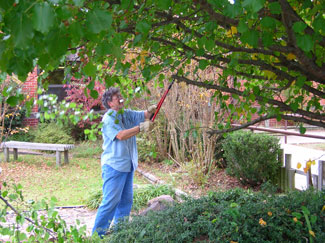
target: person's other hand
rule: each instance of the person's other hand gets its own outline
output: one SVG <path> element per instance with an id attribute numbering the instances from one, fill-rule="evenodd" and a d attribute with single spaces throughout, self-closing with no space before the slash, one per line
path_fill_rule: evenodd
<path id="1" fill-rule="evenodd" d="M 144 121 L 146 122 L 141 122 L 139 126 L 140 128 L 140 132 L 147 132 L 151 131 L 154 127 L 154 122 L 150 121 Z"/>
<path id="2" fill-rule="evenodd" d="M 147 110 L 149 114 L 150 113 L 151 114 L 156 112 L 157 106 L 156 105 L 152 105 L 150 106 L 149 106 Z"/>

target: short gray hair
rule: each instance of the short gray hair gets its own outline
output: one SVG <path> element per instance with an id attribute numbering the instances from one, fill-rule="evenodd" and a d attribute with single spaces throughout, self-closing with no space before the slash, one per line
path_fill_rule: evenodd
<path id="1" fill-rule="evenodd" d="M 115 95 L 120 93 L 120 89 L 115 87 L 111 87 L 106 91 L 105 92 L 102 97 L 102 102 L 104 106 L 106 109 L 110 109 L 110 105 L 109 107 L 108 102 L 111 102 L 112 101 L 112 97 Z"/>

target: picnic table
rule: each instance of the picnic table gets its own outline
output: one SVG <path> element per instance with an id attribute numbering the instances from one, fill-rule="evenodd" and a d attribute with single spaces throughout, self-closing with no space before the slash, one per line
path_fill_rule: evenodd
<path id="1" fill-rule="evenodd" d="M 0 148 L 4 149 L 4 157 L 6 162 L 9 162 L 9 155 L 10 149 L 13 149 L 13 154 L 14 160 L 18 160 L 18 149 L 29 150 L 33 150 L 52 151 L 56 151 L 56 165 L 59 166 L 61 165 L 61 154 L 63 151 L 64 155 L 64 161 L 65 163 L 69 163 L 68 151 L 73 148 L 74 148 L 74 144 L 59 144 L 37 143 L 27 142 L 13 141 L 7 141 L 9 142 L 5 142 L 1 143 Z"/>

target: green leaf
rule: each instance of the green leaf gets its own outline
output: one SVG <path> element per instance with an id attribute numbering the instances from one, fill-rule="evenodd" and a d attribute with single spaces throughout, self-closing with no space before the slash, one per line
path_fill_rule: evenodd
<path id="1" fill-rule="evenodd" d="M 50 28 L 52 27 L 54 23 L 55 15 L 53 10 L 50 5 L 46 2 L 44 3 L 38 3 L 34 6 L 33 13 L 34 11 L 33 20 L 33 24 L 34 28 L 44 34 L 49 32 Z"/>
<path id="2" fill-rule="evenodd" d="M 106 43 L 101 43 L 97 46 L 96 50 L 96 54 L 101 55 L 99 56 L 104 56 L 110 53 L 109 48 L 110 50 L 110 46 L 109 44 L 105 42 Z"/>
<path id="3" fill-rule="evenodd" d="M 290 105 L 291 109 L 295 112 L 298 110 L 299 106 L 299 104 L 297 103 L 291 103 Z"/>
<path id="4" fill-rule="evenodd" d="M 15 96 L 12 96 L 8 98 L 6 102 L 7 103 L 11 106 L 14 107 L 17 105 L 18 105 L 19 101 L 19 98 Z"/>
<path id="5" fill-rule="evenodd" d="M 199 67 L 202 71 L 203 70 L 209 65 L 209 62 L 206 60 L 200 60 L 199 63 Z"/>
<path id="6" fill-rule="evenodd" d="M 164 10 L 168 10 L 171 6 L 172 1 L 170 0 L 155 0 L 155 2 L 158 8 Z"/>
<path id="7" fill-rule="evenodd" d="M 225 16 L 227 16 L 231 18 L 235 18 L 236 17 L 240 14 L 241 14 L 242 10 L 241 6 L 237 4 L 227 4 L 226 7 L 225 7 L 223 12 Z"/>
<path id="8" fill-rule="evenodd" d="M 302 207 L 302 212 L 306 215 L 310 215 L 310 212 L 307 207 L 303 206 Z"/>
<path id="9" fill-rule="evenodd" d="M 70 104 L 69 102 L 69 108 L 74 109 L 72 108 L 76 108 L 76 106 L 77 106 L 75 102 L 71 102 Z"/>
<path id="10" fill-rule="evenodd" d="M 13 7 L 14 1 L 15 0 L 0 0 L 0 8 L 4 10 L 8 10 L 9 8 Z"/>
<path id="11" fill-rule="evenodd" d="M 97 99 L 99 95 L 97 91 L 95 90 L 91 90 L 90 92 L 90 96 L 95 99 Z"/>
<path id="12" fill-rule="evenodd" d="M 122 50 L 119 45 L 116 45 L 112 43 L 108 46 L 107 52 L 108 50 L 108 53 L 113 55 L 114 56 L 119 60 L 123 57 Z"/>
<path id="13" fill-rule="evenodd" d="M 205 42 L 205 47 L 208 51 L 212 51 L 214 47 L 215 48 L 216 47 L 215 42 L 211 39 L 207 40 Z"/>
<path id="14" fill-rule="evenodd" d="M 68 48 L 71 41 L 68 37 L 61 35 L 61 33 L 59 32 L 54 32 L 56 33 L 50 32 L 54 34 L 51 35 L 52 38 L 48 39 L 48 50 L 50 58 L 55 59 L 55 58 L 59 58 L 66 53 L 67 49 Z M 49 60 L 44 60 L 47 61 Z"/>
<path id="15" fill-rule="evenodd" d="M 312 25 L 313 25 L 315 31 L 320 31 L 321 29 L 324 33 L 325 31 L 325 20 L 323 16 L 322 15 L 318 15 L 315 19 L 315 20 Z"/>
<path id="16" fill-rule="evenodd" d="M 2 197 L 4 197 L 4 198 L 8 195 L 8 191 L 3 191 L 2 193 Z"/>
<path id="17" fill-rule="evenodd" d="M 32 23 L 31 19 L 26 16 L 28 15 L 24 15 L 20 14 L 21 15 L 16 16 L 11 20 L 10 24 L 12 27 L 12 35 L 15 47 L 23 49 L 25 49 L 29 47 L 28 43 L 30 42 L 28 40 L 32 39 L 34 35 Z"/>
<path id="18" fill-rule="evenodd" d="M 265 0 L 245 0 L 242 4 L 246 9 L 250 9 L 251 10 L 255 13 L 259 11 L 264 6 Z"/>
<path id="19" fill-rule="evenodd" d="M 251 31 L 248 31 L 242 34 L 240 39 L 245 43 L 249 44 L 250 46 L 257 47 L 258 44 L 259 34 L 258 32 L 254 30 L 249 30 Z"/>
<path id="20" fill-rule="evenodd" d="M 292 27 L 293 29 L 296 33 L 300 33 L 304 31 L 307 26 L 305 23 L 301 22 L 295 22 Z"/>
<path id="21" fill-rule="evenodd" d="M 85 0 L 73 0 L 73 1 L 75 5 L 75 6 L 80 7 L 82 7 L 84 3 Z"/>
<path id="22" fill-rule="evenodd" d="M 121 7 L 123 9 L 133 9 L 134 3 L 134 1 L 132 0 L 121 0 L 120 8 Z"/>
<path id="23" fill-rule="evenodd" d="M 101 32 L 102 31 L 110 29 L 113 19 L 112 20 L 112 15 L 106 11 L 97 9 L 91 11 L 87 14 L 86 21 L 86 25 L 88 28 L 90 32 L 97 34 Z"/>
<path id="24" fill-rule="evenodd" d="M 302 217 L 301 213 L 295 212 L 293 212 L 292 215 L 298 219 L 300 219 Z"/>
<path id="25" fill-rule="evenodd" d="M 296 85 L 300 88 L 302 88 L 305 83 L 305 81 L 308 79 L 304 76 L 299 76 L 296 81 Z"/>
<path id="26" fill-rule="evenodd" d="M 247 23 L 243 20 L 241 19 L 237 27 L 237 29 L 239 33 L 243 33 L 249 30 Z"/>
<path id="27" fill-rule="evenodd" d="M 273 18 L 266 16 L 268 17 L 264 17 L 261 21 L 261 25 L 266 28 L 275 29 L 276 25 L 276 20 Z"/>
<path id="28" fill-rule="evenodd" d="M 83 68 L 83 72 L 84 71 L 86 75 L 93 77 L 97 76 L 96 75 L 97 69 L 95 65 L 94 66 L 92 62 L 90 62 Z"/>
<path id="29" fill-rule="evenodd" d="M 310 219 L 311 224 L 315 224 L 317 220 L 317 216 L 316 215 L 312 215 L 311 214 Z"/>
<path id="30" fill-rule="evenodd" d="M 282 11 L 281 6 L 279 3 L 280 2 L 273 2 L 269 4 L 269 8 L 272 14 L 281 14 Z"/>
<path id="31" fill-rule="evenodd" d="M 151 28 L 151 25 L 149 24 L 145 21 L 140 21 L 142 22 L 138 22 L 136 25 L 136 31 L 141 32 L 139 33 L 147 34 Z"/>
<path id="32" fill-rule="evenodd" d="M 50 118 L 50 114 L 47 113 L 49 112 L 45 112 L 44 114 L 44 118 L 47 120 L 51 119 Z"/>
<path id="33" fill-rule="evenodd" d="M 74 41 L 79 42 L 82 37 L 84 36 L 84 32 L 83 31 L 80 23 L 78 22 L 76 22 L 69 25 L 69 32 L 71 35 L 71 36 Z"/>
<path id="34" fill-rule="evenodd" d="M 304 35 L 296 34 L 297 46 L 303 50 L 303 51 L 308 52 L 312 50 L 313 48 L 314 43 L 313 42 L 312 37 L 309 35 Z"/>
<path id="35" fill-rule="evenodd" d="M 273 37 L 274 35 L 272 33 L 268 32 L 263 32 L 262 37 L 262 41 L 264 46 L 267 47 L 271 46 L 274 42 Z"/>

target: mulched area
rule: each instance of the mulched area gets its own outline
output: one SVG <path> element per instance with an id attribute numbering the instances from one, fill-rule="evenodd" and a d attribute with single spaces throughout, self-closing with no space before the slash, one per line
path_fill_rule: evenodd
<path id="1" fill-rule="evenodd" d="M 172 166 L 161 163 L 139 163 L 139 168 L 147 172 L 164 181 L 168 184 L 175 186 L 179 189 L 195 197 L 205 195 L 210 191 L 222 191 L 235 188 L 239 188 L 248 189 L 249 187 L 242 185 L 239 180 L 226 174 L 225 169 L 216 169 L 211 172 L 209 177 L 205 178 L 205 183 L 201 184 L 198 183 L 198 179 L 199 175 L 192 174 L 192 177 L 186 170 L 181 168 L 177 166 Z"/>

